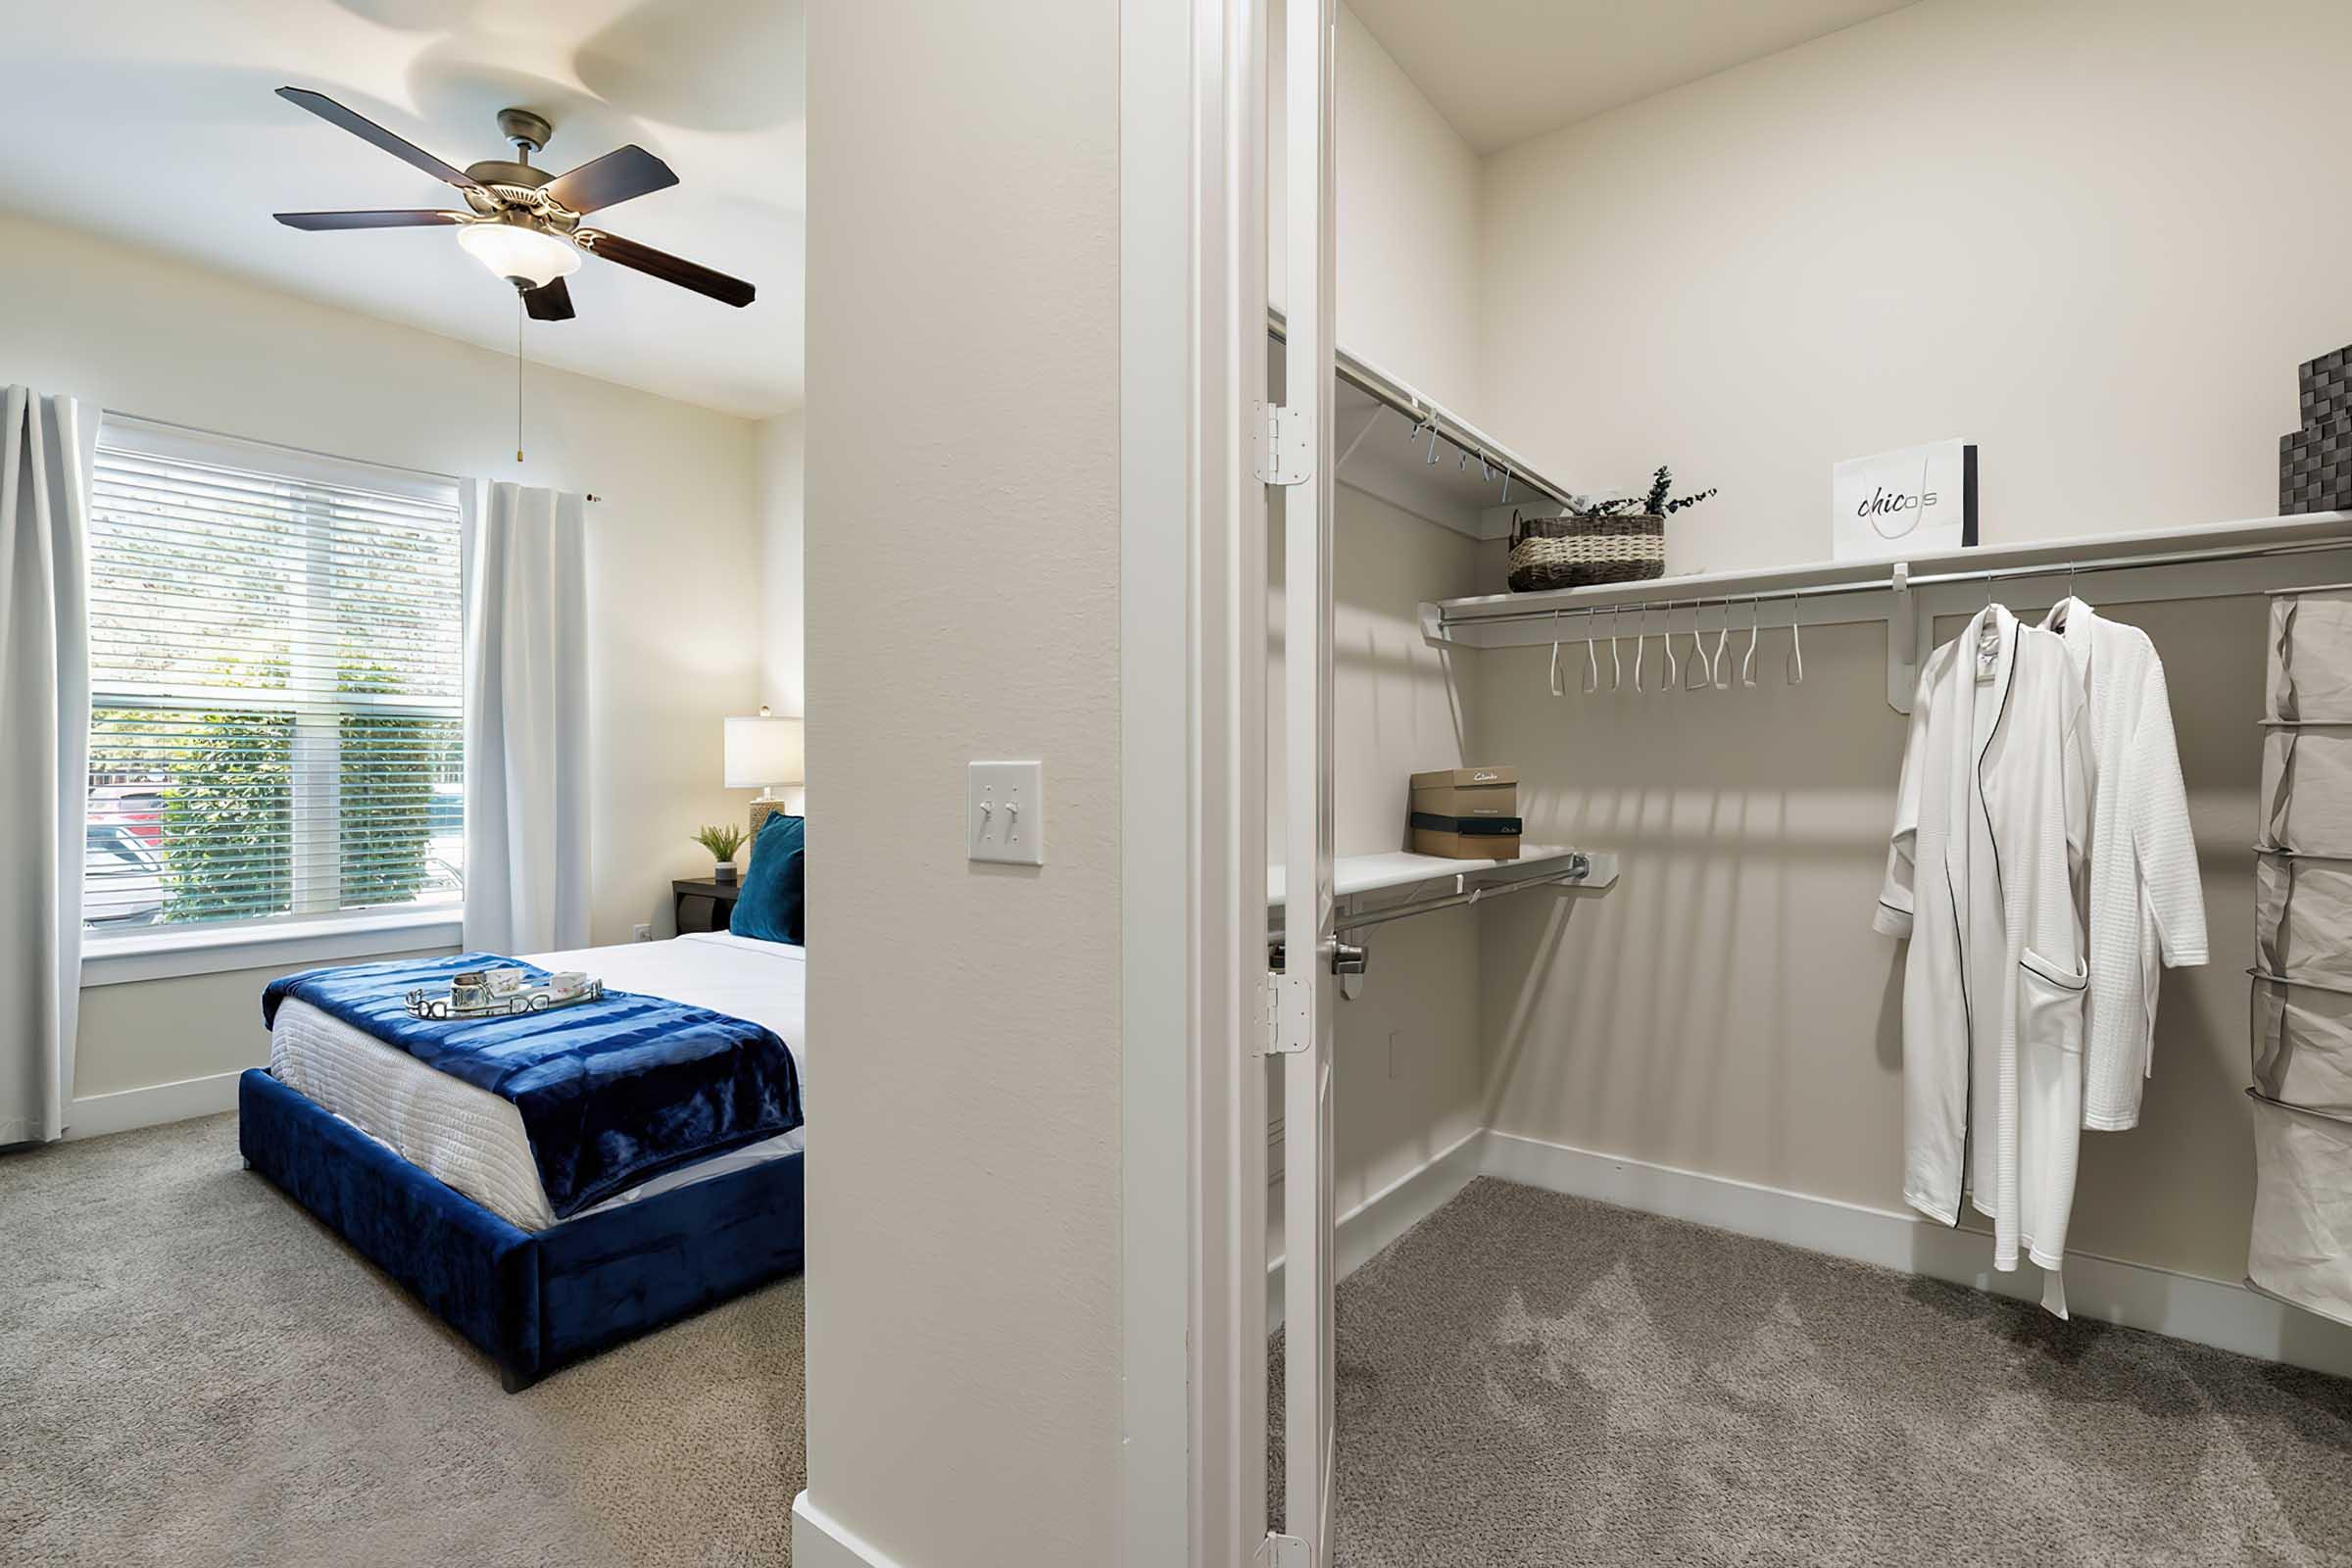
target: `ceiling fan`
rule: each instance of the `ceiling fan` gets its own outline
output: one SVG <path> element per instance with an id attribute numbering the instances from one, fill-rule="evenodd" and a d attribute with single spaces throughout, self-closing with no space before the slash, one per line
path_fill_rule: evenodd
<path id="1" fill-rule="evenodd" d="M 506 108 L 497 117 L 500 133 L 515 147 L 515 158 L 478 161 L 462 172 L 318 92 L 285 85 L 277 95 L 423 171 L 462 192 L 466 210 L 345 211 L 274 214 L 287 226 L 313 231 L 438 225 L 457 225 L 459 245 L 517 289 L 529 317 L 549 321 L 575 317 L 564 278 L 579 268 L 582 251 L 739 308 L 754 302 L 753 284 L 580 222 L 584 215 L 679 183 L 667 165 L 639 146 L 629 144 L 557 176 L 529 165 L 528 158 L 546 145 L 553 130 L 547 119 L 525 110 Z"/>

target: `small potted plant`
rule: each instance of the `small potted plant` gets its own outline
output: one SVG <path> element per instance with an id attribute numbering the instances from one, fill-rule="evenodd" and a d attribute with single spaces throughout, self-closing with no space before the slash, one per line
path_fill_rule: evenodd
<path id="1" fill-rule="evenodd" d="M 1645 580 L 1663 575 L 1665 517 L 1718 494 L 1715 488 L 1671 498 L 1672 472 L 1667 466 L 1658 466 L 1645 496 L 1600 499 L 1572 496 L 1562 516 L 1513 520 L 1507 584 L 1515 592 Z"/>
<path id="2" fill-rule="evenodd" d="M 693 839 L 711 854 L 714 859 L 713 878 L 720 883 L 732 883 L 738 878 L 734 857 L 746 839 L 745 829 L 729 824 L 703 826 Z"/>

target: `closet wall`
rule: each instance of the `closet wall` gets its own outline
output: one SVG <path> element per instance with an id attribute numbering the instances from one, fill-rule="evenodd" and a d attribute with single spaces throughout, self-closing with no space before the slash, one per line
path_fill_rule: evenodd
<path id="1" fill-rule="evenodd" d="M 1478 395 L 1480 270 L 1480 159 L 1344 3 L 1339 9 L 1337 50 L 1338 92 L 1335 193 L 1338 335 L 1348 351 L 1411 382 L 1425 394 L 1475 419 Z M 1284 78 L 1287 40 L 1285 7 L 1276 0 L 1271 21 L 1268 202 L 1277 218 L 1284 210 L 1287 182 Z M 1269 295 L 1276 307 L 1284 305 L 1286 258 L 1280 221 L 1269 225 Z"/>
<path id="2" fill-rule="evenodd" d="M 1980 443 L 1985 537 L 1992 541 L 2185 525 L 2275 513 L 2277 438 L 2297 423 L 2295 364 L 2352 339 L 2352 298 L 2343 264 L 2352 219 L 2340 192 L 2340 64 L 2352 50 L 2352 8 L 2327 0 L 1930 0 L 1636 104 L 1489 158 L 1483 190 L 1480 380 L 1504 435 L 1573 483 L 1631 487 L 1663 461 L 1726 494 L 1670 528 L 1670 573 L 1824 558 L 1830 464 L 1947 435 Z"/>
<path id="3" fill-rule="evenodd" d="M 1479 544 L 1344 486 L 1337 491 L 1334 631 L 1336 852 L 1343 857 L 1403 848 L 1411 772 L 1464 764 L 1465 719 L 1445 657 L 1424 642 L 1412 612 L 1431 581 L 1448 583 L 1447 594 L 1478 591 Z M 1336 1201 L 1343 1214 L 1475 1132 L 1480 1123 L 1481 997 L 1477 910 L 1459 909 L 1380 927 L 1362 939 L 1372 957 L 1362 997 L 1338 1004 Z M 1271 862 L 1286 854 L 1279 817 L 1283 787 L 1281 645 L 1278 634 L 1269 674 Z M 1270 1109 L 1278 1137 L 1283 1107 L 1279 1063 L 1269 1062 Z M 1279 526 L 1274 527 L 1273 582 L 1275 626 L 1279 627 L 1282 561 Z"/>
<path id="4" fill-rule="evenodd" d="M 2295 364 L 2352 339 L 2352 209 L 2315 198 L 2341 122 L 2321 66 L 2352 56 L 2352 10 L 2316 0 L 2218 7 L 2195 0 L 1932 0 L 1494 156 L 1483 171 L 1481 375 L 1500 430 L 1553 471 L 1595 486 L 1631 486 L 1661 461 L 1724 494 L 1669 525 L 1672 572 L 1827 557 L 1829 467 L 1836 459 L 1955 434 L 1980 442 L 1987 543 L 2217 521 L 2275 513 L 2277 437 L 2296 422 Z M 1622 882 L 1598 900 L 1510 900 L 1481 910 L 1486 1117 L 1502 1132 L 1899 1211 L 1899 946 L 1870 931 L 1905 725 L 1885 704 L 1882 632 L 1854 625 L 1808 632 L 1804 686 L 1780 684 L 1786 632 L 1768 640 L 1760 688 L 1669 697 L 1548 698 L 1543 650 L 1465 654 L 1472 749 L 1524 769 L 1529 833 L 1620 852 Z M 2169 975 L 2142 1127 L 2086 1139 L 2073 1248 L 2231 1282 L 2242 1276 L 2252 1170 L 2241 1091 L 2263 604 L 2224 600 L 2117 611 L 2150 630 L 2169 669 L 2213 933 L 2210 967 Z M 2007 589 L 2012 606 L 2045 605 L 2062 584 Z M 1489 547 L 1486 588 L 1501 588 L 1499 549 Z"/>
<path id="5" fill-rule="evenodd" d="M 1478 159 L 1346 8 L 1340 12 L 1336 199 L 1338 337 L 1345 346 L 1469 416 L 1476 392 Z M 1411 772 L 1464 764 L 1466 687 L 1447 678 L 1448 659 L 1423 641 L 1414 616 L 1420 599 L 1480 591 L 1481 544 L 1346 485 L 1346 467 L 1335 493 L 1336 850 L 1343 857 L 1403 848 Z M 1363 999 L 1339 1004 L 1337 1201 L 1344 1213 L 1476 1131 L 1480 1114 L 1477 914 L 1465 909 L 1393 925 L 1370 935 L 1373 963 Z M 1278 492 L 1269 514 L 1274 649 L 1269 675 L 1269 857 L 1283 856 L 1282 510 Z M 1405 421 L 1389 415 L 1369 439 L 1404 439 Z M 1280 1071 L 1269 1070 L 1275 1137 L 1281 1126 Z M 1277 211 L 1282 198 L 1280 112 L 1274 129 Z M 1275 256 L 1275 298 L 1280 303 L 1281 256 Z"/>

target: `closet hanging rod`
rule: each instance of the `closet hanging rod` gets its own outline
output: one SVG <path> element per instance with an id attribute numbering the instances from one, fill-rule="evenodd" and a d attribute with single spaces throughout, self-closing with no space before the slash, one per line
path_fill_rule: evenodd
<path id="1" fill-rule="evenodd" d="M 1604 611 L 1728 607 L 1750 601 L 1765 603 L 1908 590 L 1936 586 L 2293 556 L 2352 548 L 2352 517 L 2332 513 L 2302 518 L 2265 520 L 2287 524 L 2310 522 L 2327 531 L 2318 537 L 2266 539 L 2230 545 L 2089 557 L 2069 556 L 2066 545 L 2039 543 L 2013 548 L 2034 554 L 2034 560 L 1994 566 L 1896 573 L 1890 562 L 1886 574 L 1837 582 L 1775 584 L 1767 570 L 1751 585 L 1696 594 L 1675 590 L 1692 580 L 1666 578 L 1519 597 L 1539 602 L 1489 610 L 1483 606 L 1499 598 L 1438 606 L 1437 629 L 1552 620 L 1563 615 L 1590 616 Z M 2147 536 L 2151 541 L 2193 538 L 2205 530 L 2183 530 L 2174 534 Z M 2099 542 L 2092 537 L 2079 542 L 2094 550 Z"/>
<path id="2" fill-rule="evenodd" d="M 1533 468 L 1520 455 L 1397 378 L 1340 346 L 1333 351 L 1338 378 L 1425 429 L 1432 428 L 1449 444 L 1506 477 L 1499 504 L 1507 504 L 1510 494 L 1523 490 L 1562 508 L 1568 505 L 1571 490 Z M 1287 345 L 1287 322 L 1280 308 L 1268 307 L 1268 334 L 1275 341 Z"/>
<path id="3" fill-rule="evenodd" d="M 1456 893 L 1412 901 L 1381 908 L 1335 915 L 1333 926 L 1335 934 L 1355 931 L 1397 920 L 1502 897 L 1536 888 L 1582 883 L 1590 878 L 1592 871 L 1591 858 L 1581 853 L 1570 857 L 1560 869 L 1547 874 L 1473 886 Z"/>

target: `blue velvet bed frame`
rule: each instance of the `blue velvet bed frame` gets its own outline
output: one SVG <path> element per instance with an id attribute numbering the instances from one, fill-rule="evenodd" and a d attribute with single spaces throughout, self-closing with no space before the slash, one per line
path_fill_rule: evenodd
<path id="1" fill-rule="evenodd" d="M 455 1191 L 259 1068 L 239 1080 L 240 1145 L 244 1158 L 495 1361 L 509 1393 L 527 1387 L 560 1368 L 712 1305 L 802 1266 L 806 1156 L 796 1153 L 532 1233 L 524 1231 Z"/>

